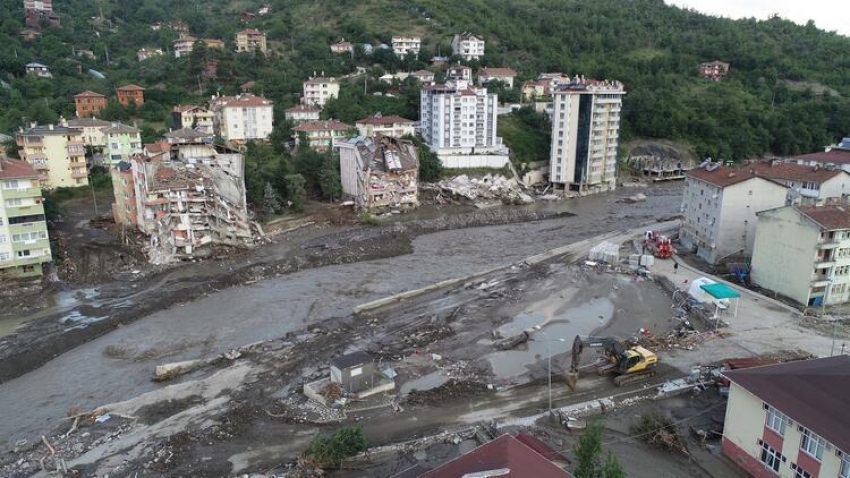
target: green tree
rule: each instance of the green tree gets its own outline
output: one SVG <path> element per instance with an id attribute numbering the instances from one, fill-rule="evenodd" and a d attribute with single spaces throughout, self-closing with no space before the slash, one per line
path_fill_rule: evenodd
<path id="1" fill-rule="evenodd" d="M 322 195 L 322 197 L 331 201 L 338 199 L 342 196 L 342 187 L 341 183 L 339 158 L 334 156 L 328 156 L 324 161 L 321 168 L 318 173 L 318 180 Z"/>
<path id="2" fill-rule="evenodd" d="M 580 438 L 575 448 L 575 452 L 577 464 L 573 474 L 578 478 L 625 478 L 625 474 L 616 458 L 609 452 L 605 457 L 602 446 L 602 437 L 603 427 L 602 422 L 597 421 L 587 428 L 586 432 Z"/>
<path id="3" fill-rule="evenodd" d="M 272 186 L 270 182 L 266 182 L 264 187 L 263 200 L 263 211 L 266 216 L 272 216 L 280 211 L 281 206 L 278 193 Z"/>
<path id="4" fill-rule="evenodd" d="M 418 179 L 421 181 L 435 181 L 439 179 L 442 173 L 442 163 L 438 156 L 425 144 L 420 135 L 412 137 L 407 135 L 406 139 L 413 141 L 417 149 L 419 157 L 419 164 Z"/>
<path id="5" fill-rule="evenodd" d="M 317 461 L 324 467 L 340 467 L 344 459 L 366 451 L 367 447 L 367 442 L 364 434 L 361 428 L 344 427 L 340 429 L 332 435 L 328 436 L 323 434 L 317 435 L 313 440 L 306 451 L 305 456 L 313 458 Z"/>
<path id="6" fill-rule="evenodd" d="M 306 191 L 305 187 L 306 181 L 304 177 L 300 174 L 287 174 L 284 178 L 285 185 L 290 208 L 296 212 L 302 212 L 304 204 L 306 200 Z"/>

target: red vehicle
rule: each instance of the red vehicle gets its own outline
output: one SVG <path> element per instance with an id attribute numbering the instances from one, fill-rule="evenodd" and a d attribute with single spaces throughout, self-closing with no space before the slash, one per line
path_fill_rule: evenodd
<path id="1" fill-rule="evenodd" d="M 671 240 L 666 236 L 662 235 L 657 231 L 647 231 L 645 237 L 644 245 L 647 251 L 657 258 L 662 259 L 666 259 L 671 257 L 673 252 Z"/>

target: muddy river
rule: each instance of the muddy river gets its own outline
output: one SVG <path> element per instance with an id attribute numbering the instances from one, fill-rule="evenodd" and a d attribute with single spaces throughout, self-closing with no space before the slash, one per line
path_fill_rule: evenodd
<path id="1" fill-rule="evenodd" d="M 49 431 L 59 424 L 71 405 L 86 408 L 126 399 L 162 386 L 149 380 L 156 364 L 212 355 L 251 342 L 278 337 L 312 323 L 349 314 L 353 306 L 392 294 L 519 260 L 546 250 L 610 231 L 631 228 L 678 212 L 681 199 L 681 186 L 670 184 L 643 190 L 629 189 L 602 196 L 562 202 L 548 206 L 566 209 L 577 215 L 539 222 L 440 232 L 417 237 L 412 254 L 386 259 L 312 269 L 252 284 L 224 290 L 187 304 L 153 314 L 67 352 L 34 371 L 0 385 L 0 434 L 9 446 L 18 440 Z M 614 199 L 639 192 L 647 193 L 647 202 L 632 204 L 616 203 Z M 535 321 L 542 316 L 552 321 L 553 330 L 560 327 L 557 311 L 529 311 Z M 595 315 L 605 315 L 606 303 L 593 304 Z"/>

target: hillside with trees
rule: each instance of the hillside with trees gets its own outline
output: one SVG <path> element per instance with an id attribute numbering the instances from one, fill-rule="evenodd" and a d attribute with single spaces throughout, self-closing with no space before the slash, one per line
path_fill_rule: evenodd
<path id="1" fill-rule="evenodd" d="M 148 141 L 166 127 L 172 105 L 201 102 L 216 94 L 236 94 L 243 83 L 255 80 L 254 91 L 276 102 L 276 142 L 291 136 L 282 111 L 298 101 L 302 80 L 313 74 L 341 77 L 364 67 L 365 75 L 353 76 L 338 100 L 329 105 L 324 115 L 350 121 L 378 111 L 418 119 L 418 87 L 410 81 L 390 86 L 376 80 L 382 73 L 430 68 L 428 61 L 434 54 L 449 55 L 451 35 L 467 30 L 482 34 L 487 39 L 487 54 L 476 66 L 505 66 L 519 71 L 518 83 L 548 71 L 620 80 L 626 85 L 622 127 L 623 140 L 639 137 L 676 139 L 692 145 L 699 156 L 737 160 L 768 152 L 784 155 L 815 151 L 850 133 L 850 38 L 775 18 L 765 21 L 719 19 L 665 5 L 662 0 L 464 0 L 332 0 L 212 0 L 206 1 L 168 0 L 114 1 L 54 0 L 54 8 L 63 20 L 60 27 L 41 26 L 41 36 L 26 43 L 18 34 L 23 28 L 23 3 L 16 0 L 0 5 L 0 104 L 0 132 L 10 132 L 29 121 L 50 122 L 74 115 L 73 95 L 87 89 L 110 95 L 118 85 L 133 83 L 147 87 L 145 105 L 136 112 L 111 105 L 103 115 L 108 119 L 139 119 Z M 175 59 L 170 53 L 176 34 L 167 24 L 185 21 L 192 37 L 225 39 L 227 46 L 223 51 L 199 46 L 186 58 Z M 248 26 L 267 32 L 272 54 L 233 53 L 234 33 Z M 379 47 L 397 33 L 423 36 L 421 56 L 400 58 Z M 730 75 L 719 83 L 699 77 L 698 63 L 717 59 L 731 63 Z M 54 79 L 26 77 L 23 65 L 34 60 L 51 66 Z M 357 45 L 351 55 L 332 55 L 328 46 L 343 37 Z M 142 47 L 162 48 L 167 54 L 139 62 L 135 53 Z M 266 2 L 272 12 L 244 23 L 239 16 L 244 11 L 255 11 Z M 211 61 L 217 61 L 216 77 L 204 76 L 204 68 Z M 376 46 L 371 56 L 364 51 L 363 43 Z M 95 79 L 87 70 L 102 72 L 106 79 Z M 157 21 L 166 25 L 158 31 L 149 26 Z M 293 165 L 282 165 L 274 170 L 293 171 Z M 86 49 L 94 53 L 94 58 L 78 55 Z"/>

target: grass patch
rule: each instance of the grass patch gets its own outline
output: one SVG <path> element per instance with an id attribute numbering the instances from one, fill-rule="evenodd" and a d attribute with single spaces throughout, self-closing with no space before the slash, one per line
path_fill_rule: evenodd
<path id="1" fill-rule="evenodd" d="M 536 112 L 529 107 L 524 107 L 508 115 L 500 116 L 498 120 L 497 131 L 511 151 L 511 160 L 517 166 L 526 163 L 549 160 L 551 140 L 551 125 L 545 114 Z"/>

